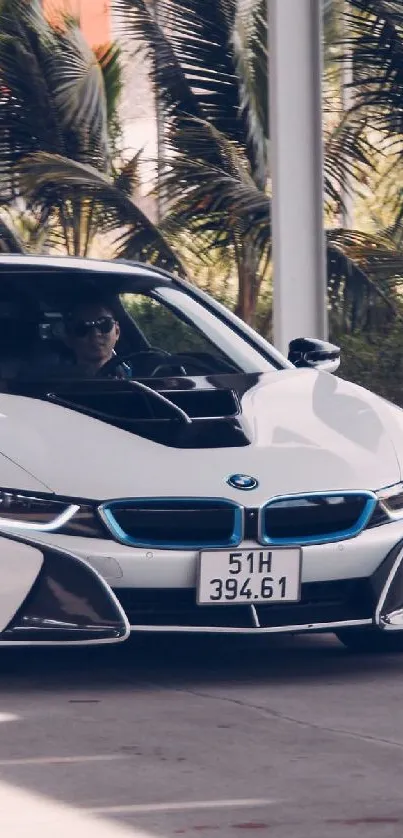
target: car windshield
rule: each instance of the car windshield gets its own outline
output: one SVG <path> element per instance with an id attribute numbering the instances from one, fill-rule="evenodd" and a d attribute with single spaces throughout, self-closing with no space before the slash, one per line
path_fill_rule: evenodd
<path id="1" fill-rule="evenodd" d="M 95 273 L 91 275 L 92 289 L 100 298 L 114 301 L 111 307 L 103 302 L 81 308 L 70 334 L 66 326 L 66 303 L 77 305 L 85 288 L 88 295 L 87 277 L 81 272 L 69 276 L 37 272 L 35 278 L 22 274 L 13 280 L 12 294 L 0 301 L 0 377 L 4 388 L 11 380 L 13 392 L 19 392 L 18 382 L 27 380 L 121 378 L 135 380 L 155 378 L 208 376 L 223 374 L 258 374 L 282 368 L 274 352 L 272 359 L 269 347 L 262 349 L 224 315 L 172 280 L 146 275 L 133 277 L 99 276 L 99 283 L 94 282 Z M 108 347 L 98 366 L 83 363 L 79 353 L 92 341 Z M 111 316 L 116 325 L 110 328 Z"/>
<path id="2" fill-rule="evenodd" d="M 177 359 L 192 368 L 192 374 L 207 374 L 217 372 L 237 372 L 254 373 L 272 370 L 274 365 L 214 314 L 192 297 L 173 286 L 160 286 L 147 293 L 135 293 L 122 295 L 121 301 L 125 310 L 144 337 L 150 347 L 160 353 L 162 364 Z"/>

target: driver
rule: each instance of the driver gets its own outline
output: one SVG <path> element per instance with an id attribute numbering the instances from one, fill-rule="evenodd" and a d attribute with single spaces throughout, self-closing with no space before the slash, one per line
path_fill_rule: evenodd
<path id="1" fill-rule="evenodd" d="M 126 379 L 131 377 L 131 369 L 127 363 L 111 363 L 116 356 L 115 347 L 120 335 L 120 327 L 114 311 L 113 305 L 107 300 L 100 297 L 93 296 L 77 301 L 64 316 L 65 336 L 65 341 L 68 347 L 72 351 L 74 359 L 74 372 L 86 378 L 105 377 L 121 378 Z"/>

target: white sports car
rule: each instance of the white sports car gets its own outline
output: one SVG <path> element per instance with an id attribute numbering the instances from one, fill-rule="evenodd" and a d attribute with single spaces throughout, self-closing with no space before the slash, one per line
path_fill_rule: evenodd
<path id="1" fill-rule="evenodd" d="M 0 256 L 0 493 L 1 643 L 65 643 L 122 640 L 131 631 L 259 633 L 334 632 L 349 647 L 372 650 L 403 649 L 403 411 L 379 397 L 332 374 L 340 362 L 337 346 L 303 338 L 292 342 L 288 360 L 250 328 L 200 290 L 160 270 L 145 265 L 50 257 Z M 115 354 L 100 372 L 82 376 L 72 361 L 64 314 L 71 302 L 93 292 L 112 300 L 120 332 Z M 81 323 L 82 336 L 86 329 L 110 329 L 103 321 Z"/>

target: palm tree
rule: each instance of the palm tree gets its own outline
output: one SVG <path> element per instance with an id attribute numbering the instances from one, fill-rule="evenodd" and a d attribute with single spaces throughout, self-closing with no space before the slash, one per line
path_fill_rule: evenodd
<path id="1" fill-rule="evenodd" d="M 163 179 L 164 192 L 169 196 L 169 211 L 161 228 L 168 238 L 189 247 L 189 237 L 198 256 L 223 254 L 231 258 L 237 278 L 237 312 L 248 322 L 253 323 L 270 259 L 270 219 L 269 122 L 267 95 L 267 0 L 159 0 L 165 25 L 163 30 L 154 19 L 147 0 L 113 0 L 125 33 L 133 36 L 149 62 L 152 82 L 165 113 L 164 145 L 167 151 Z M 395 137 L 399 121 L 388 111 L 399 99 L 402 113 L 403 92 L 401 79 L 397 79 L 398 47 L 403 47 L 399 27 L 403 24 L 402 4 L 371 0 L 351 0 L 346 21 L 347 42 L 354 55 L 354 77 L 357 87 L 355 111 L 325 125 L 325 177 L 326 205 L 330 215 L 340 208 L 346 172 L 362 181 L 372 170 L 372 150 L 366 129 L 381 108 L 383 137 Z M 331 230 L 328 234 L 329 281 L 332 301 L 342 296 L 346 323 L 357 321 L 353 311 L 367 307 L 375 294 L 395 311 L 398 306 L 389 286 L 382 287 L 373 266 L 376 241 Z M 398 279 L 403 279 L 403 261 L 390 240 L 382 238 L 382 266 L 387 258 L 397 267 Z M 335 8 L 325 0 L 326 26 L 330 32 L 336 25 Z M 377 50 L 381 50 L 382 62 L 377 59 Z M 333 109 L 331 99 L 324 109 Z M 372 257 L 367 259 L 370 244 Z M 338 52 L 343 54 L 344 42 Z"/>
<path id="2" fill-rule="evenodd" d="M 58 247 L 69 254 L 86 255 L 96 235 L 101 232 L 116 239 L 114 253 L 123 257 L 144 256 L 153 261 L 157 247 L 160 259 L 170 267 L 179 267 L 178 260 L 158 231 L 131 198 L 137 175 L 138 155 L 118 168 L 113 163 L 113 141 L 116 135 L 118 98 L 121 86 L 119 49 L 113 44 L 100 46 L 95 52 L 88 46 L 75 19 L 66 17 L 58 25 L 46 21 L 40 0 L 2 0 L 0 8 L 0 206 L 9 211 L 22 202 L 35 217 L 41 230 L 47 232 L 45 246 Z M 3 226 L 0 231 L 4 247 L 13 248 L 12 240 Z M 17 236 L 13 246 L 18 249 Z"/>

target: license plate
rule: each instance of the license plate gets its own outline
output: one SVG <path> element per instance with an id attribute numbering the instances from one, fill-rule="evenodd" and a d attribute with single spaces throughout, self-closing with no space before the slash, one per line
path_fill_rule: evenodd
<path id="1" fill-rule="evenodd" d="M 300 600 L 302 552 L 300 548 L 261 549 L 230 551 L 205 551 L 200 554 L 197 600 L 198 604 L 218 605 L 293 602 Z"/>

